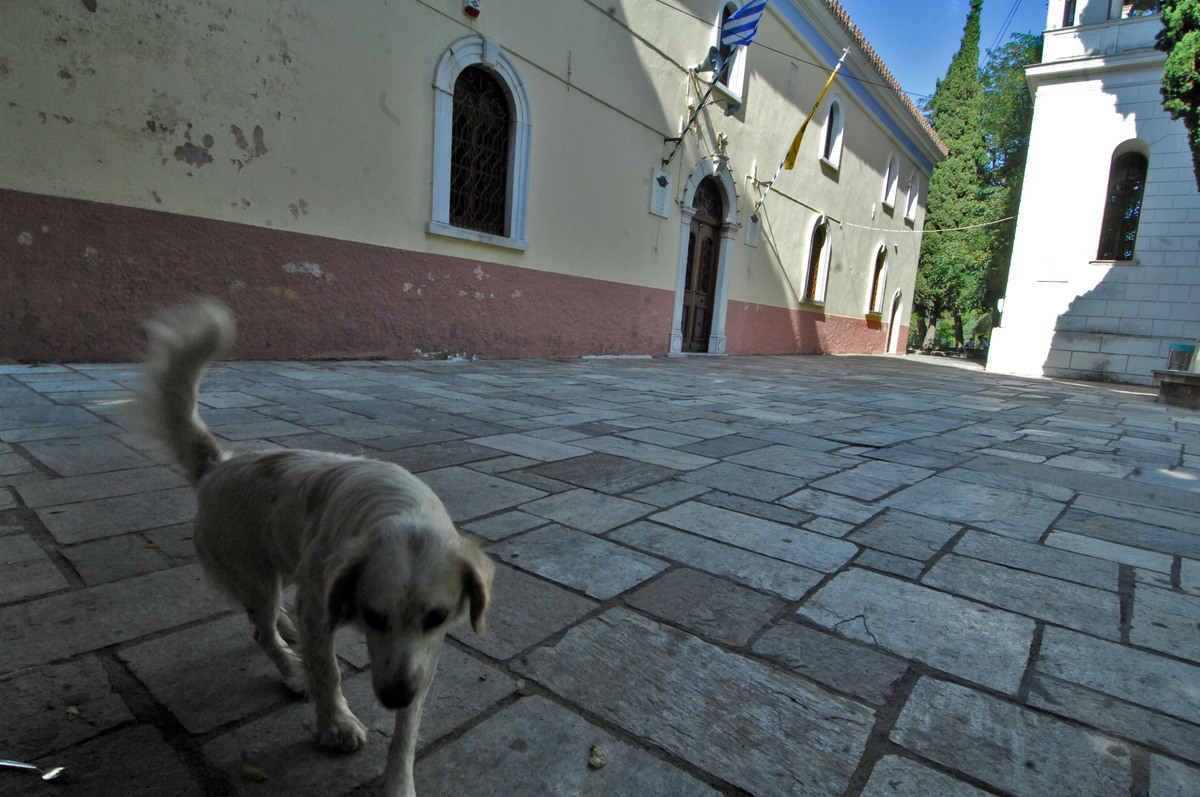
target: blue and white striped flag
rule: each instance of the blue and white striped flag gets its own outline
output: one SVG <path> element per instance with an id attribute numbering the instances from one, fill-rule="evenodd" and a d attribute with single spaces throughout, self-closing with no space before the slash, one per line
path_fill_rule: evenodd
<path id="1" fill-rule="evenodd" d="M 721 42 L 722 46 L 748 45 L 752 42 L 756 34 L 759 21 L 767 4 L 768 0 L 750 0 L 746 4 L 733 13 L 726 21 L 722 28 L 722 35 Z"/>

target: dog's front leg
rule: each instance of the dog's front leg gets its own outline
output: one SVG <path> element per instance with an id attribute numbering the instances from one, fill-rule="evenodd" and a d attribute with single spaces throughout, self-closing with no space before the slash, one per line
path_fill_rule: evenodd
<path id="1" fill-rule="evenodd" d="M 350 710 L 340 687 L 340 673 L 333 646 L 333 634 L 323 613 L 314 619 L 310 611 L 302 611 L 303 654 L 309 680 L 309 691 L 316 710 L 318 738 L 321 745 L 348 752 L 356 750 L 366 742 L 367 729 Z"/>
<path id="2" fill-rule="evenodd" d="M 425 701 L 432 679 L 428 679 L 421 688 L 410 705 L 405 708 L 397 710 L 395 716 L 395 726 L 389 747 L 382 794 L 386 797 L 416 797 L 413 773 L 419 726 Z"/>

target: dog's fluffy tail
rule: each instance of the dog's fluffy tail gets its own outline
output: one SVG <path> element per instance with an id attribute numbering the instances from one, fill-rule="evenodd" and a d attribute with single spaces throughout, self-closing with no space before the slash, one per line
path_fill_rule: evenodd
<path id="1" fill-rule="evenodd" d="M 222 450 L 197 413 L 198 383 L 211 362 L 231 347 L 235 333 L 234 319 L 228 308 L 215 300 L 206 299 L 161 313 L 144 324 L 149 345 L 144 369 L 149 383 L 142 397 L 142 409 L 153 433 L 165 443 L 193 486 L 215 464 L 223 458 Z"/>

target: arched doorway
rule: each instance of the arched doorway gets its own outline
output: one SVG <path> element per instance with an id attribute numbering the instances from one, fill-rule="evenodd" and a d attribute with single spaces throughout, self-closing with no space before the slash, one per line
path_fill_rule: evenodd
<path id="1" fill-rule="evenodd" d="M 695 212 L 690 223 L 684 285 L 681 330 L 683 337 L 682 350 L 686 352 L 707 352 L 711 335 L 720 251 L 721 227 L 724 211 L 720 187 L 711 175 L 701 181 L 696 189 L 693 205 Z"/>
<path id="2" fill-rule="evenodd" d="M 907 347 L 907 341 L 900 338 L 900 322 L 902 311 L 902 291 L 897 291 L 893 298 L 889 321 L 888 339 L 886 353 L 897 354 L 905 354 Z"/>

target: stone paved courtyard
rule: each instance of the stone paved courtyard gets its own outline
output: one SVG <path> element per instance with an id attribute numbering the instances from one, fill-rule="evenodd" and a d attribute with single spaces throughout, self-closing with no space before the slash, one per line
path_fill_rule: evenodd
<path id="1" fill-rule="evenodd" d="M 305 447 L 364 454 L 401 463 L 435 487 L 462 529 L 483 538 L 498 565 L 488 631 L 482 638 L 463 627 L 448 642 L 424 721 L 416 784 L 421 795 L 1130 795 L 1180 797 L 1200 794 L 1200 413 L 1159 405 L 1145 389 L 1015 378 L 914 358 L 846 357 L 382 363 L 226 363 L 213 368 L 201 394 L 207 421 L 232 448 Z M 343 757 L 314 747 L 311 706 L 289 696 L 251 638 L 248 621 L 206 587 L 188 539 L 193 496 L 125 415 L 138 372 L 132 365 L 0 366 L 0 757 L 68 767 L 68 776 L 46 785 L 29 773 L 0 770 L 4 795 L 367 795 L 378 787 L 392 718 L 372 699 L 364 645 L 347 628 L 339 638 L 347 698 L 373 732 L 365 750 Z M 588 768 L 592 746 L 602 749 L 605 766 Z"/>

